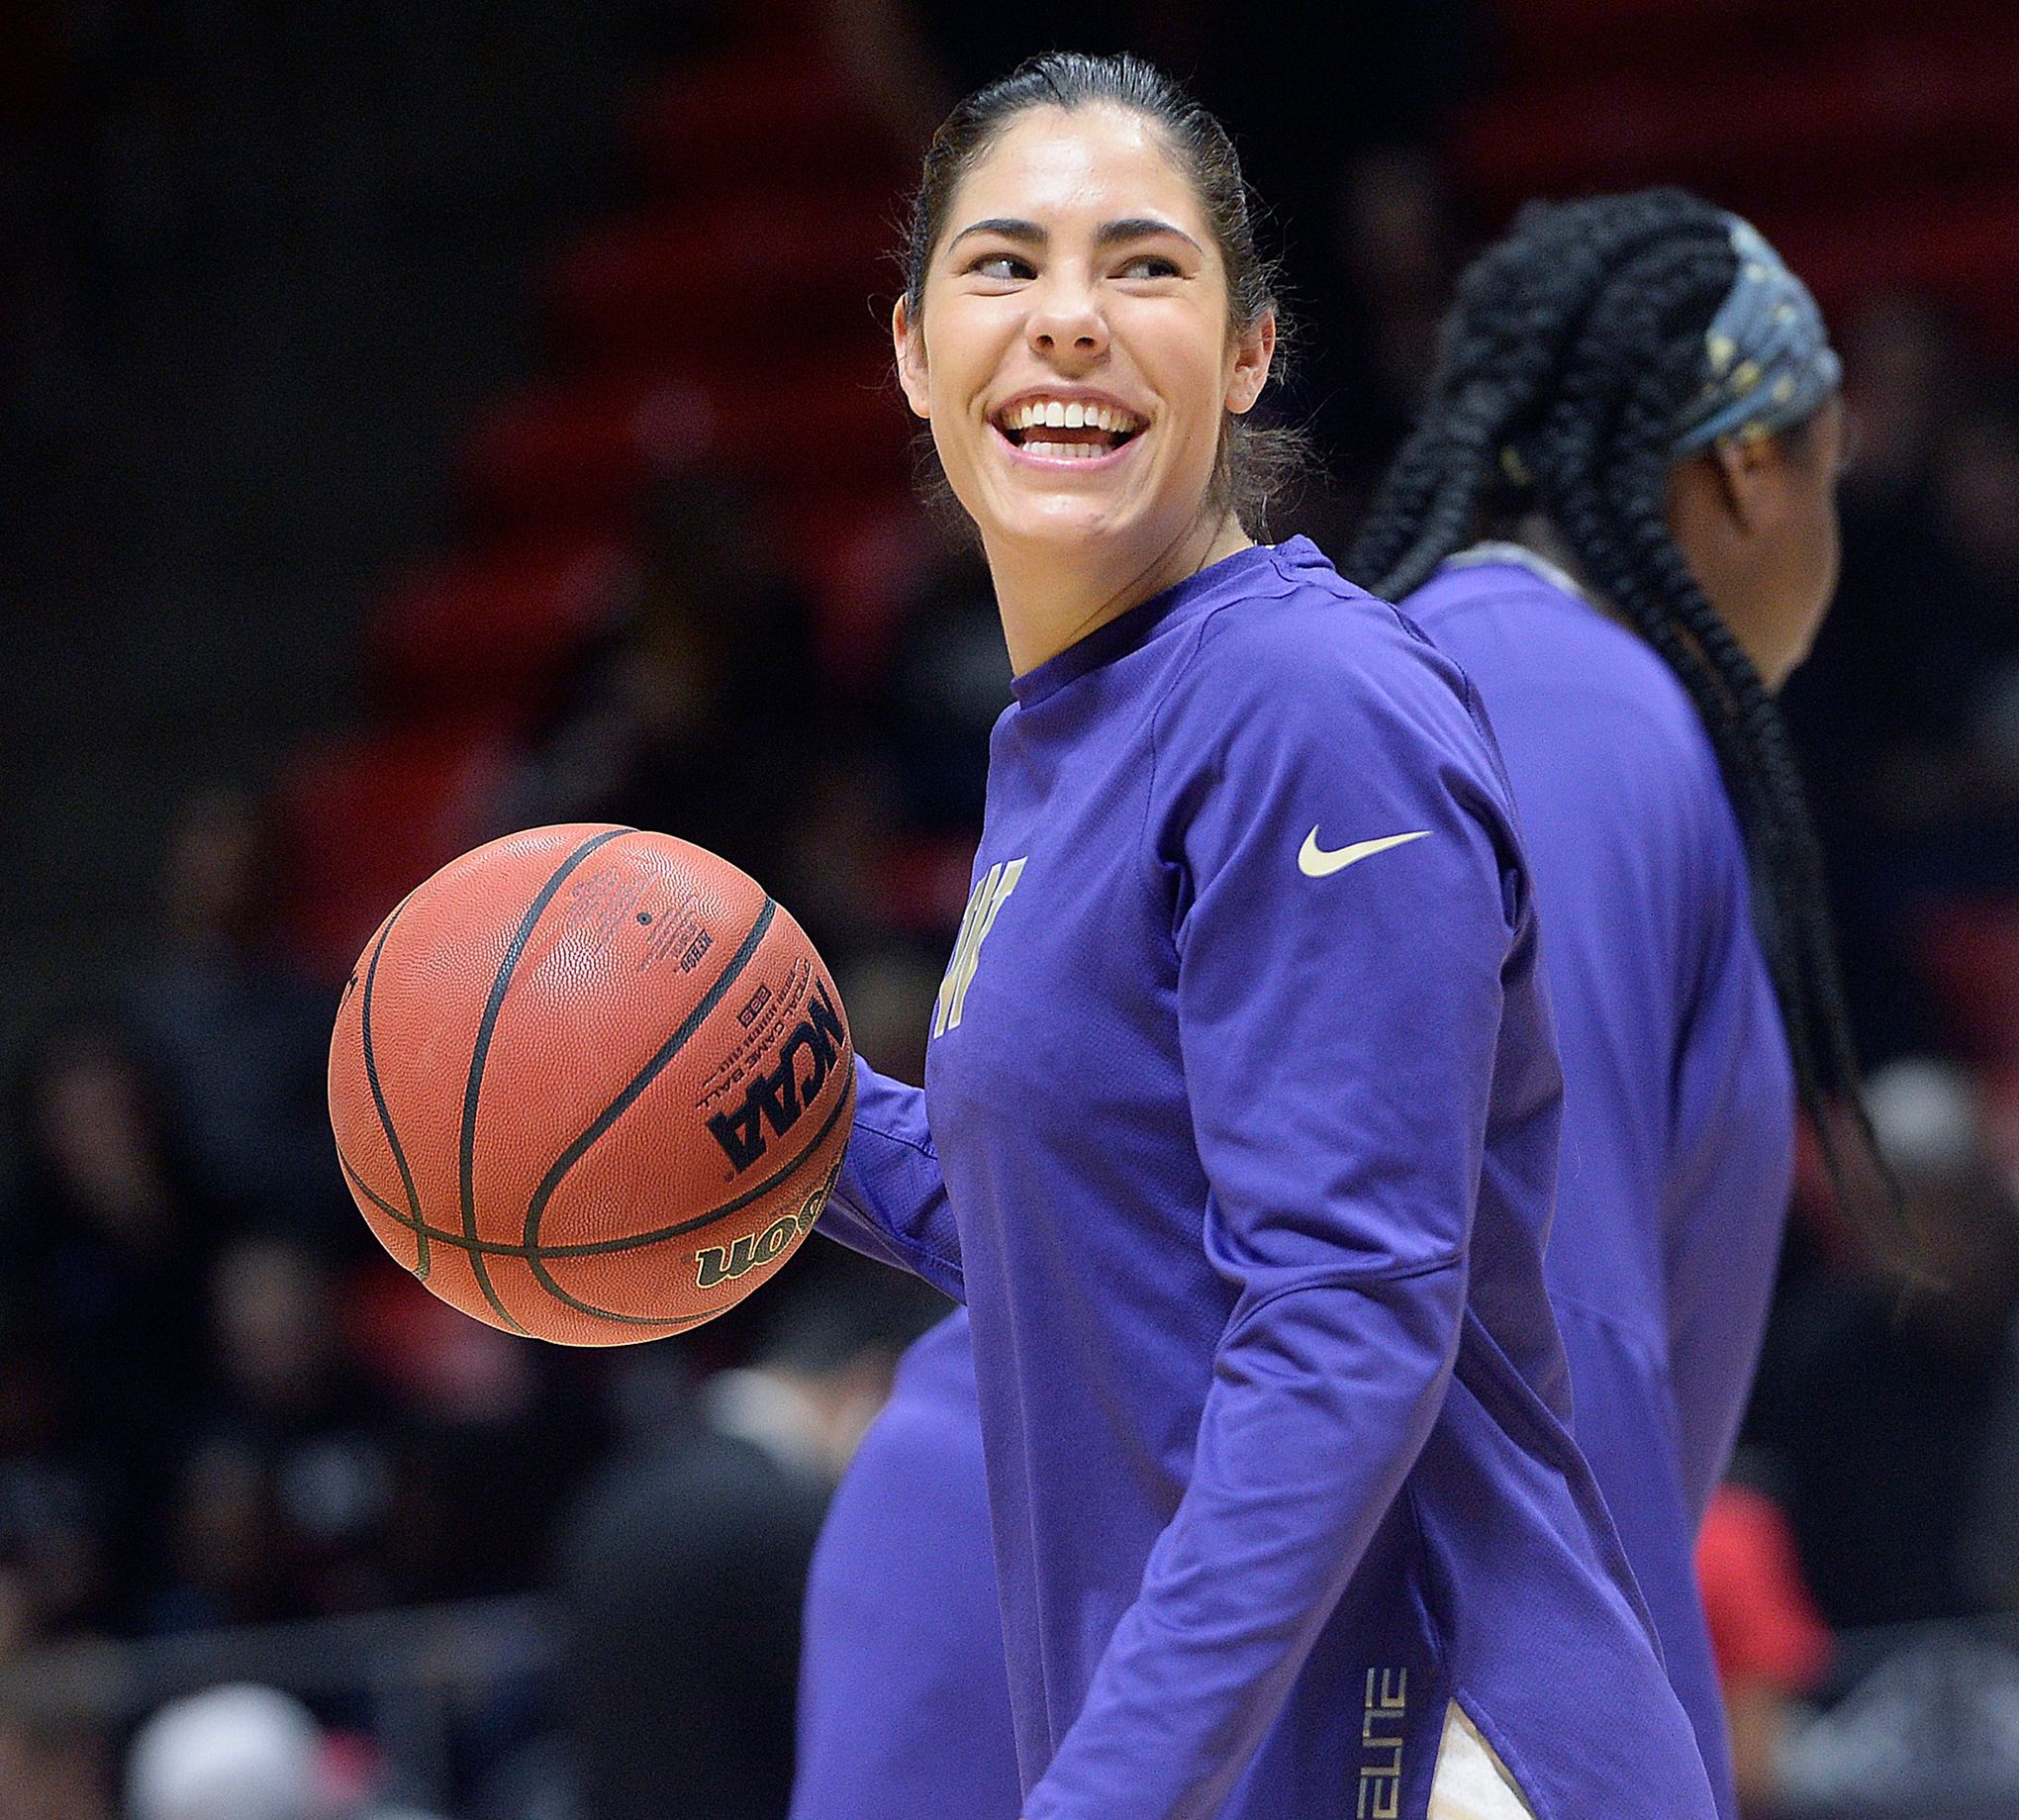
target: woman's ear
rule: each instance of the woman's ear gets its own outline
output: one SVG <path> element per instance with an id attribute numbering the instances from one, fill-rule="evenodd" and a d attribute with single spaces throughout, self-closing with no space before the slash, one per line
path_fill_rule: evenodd
<path id="1" fill-rule="evenodd" d="M 926 356 L 921 324 L 914 319 L 908 297 L 900 297 L 893 310 L 892 331 L 900 383 L 909 406 L 916 417 L 929 420 Z"/>
<path id="2" fill-rule="evenodd" d="M 1277 339 L 1277 319 L 1272 309 L 1263 313 L 1251 326 L 1236 335 L 1233 366 L 1225 393 L 1224 408 L 1235 415 L 1245 414 L 1255 403 L 1268 379 Z"/>
<path id="3" fill-rule="evenodd" d="M 1785 451 L 1777 437 L 1770 435 L 1735 435 L 1721 438 L 1703 453 L 1711 465 L 1723 504 L 1744 533 L 1756 533 L 1773 520 L 1779 490 L 1784 478 Z"/>

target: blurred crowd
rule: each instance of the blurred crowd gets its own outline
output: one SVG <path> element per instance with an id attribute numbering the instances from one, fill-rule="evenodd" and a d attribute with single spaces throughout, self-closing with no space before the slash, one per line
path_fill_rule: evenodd
<path id="1" fill-rule="evenodd" d="M 799 1582 L 825 1495 L 933 1299 L 817 1245 L 753 1305 L 679 1342 L 608 1356 L 520 1343 L 443 1310 L 377 1253 L 339 1183 L 322 1103 L 337 957 L 384 913 L 331 931 L 286 779 L 195 793 L 178 814 L 150 914 L 136 914 L 125 975 L 57 1016 L 22 1056 L 7 1110 L 10 1178 L 0 1202 L 0 1820 L 396 1820 L 404 1766 L 379 1755 L 361 1702 L 306 1708 L 273 1689 L 231 1687 L 170 1706 L 144 1727 L 13 1698 L 81 1638 L 150 1639 L 543 1589 L 555 1598 L 558 1679 L 464 1714 L 446 1798 L 472 1820 L 634 1820 L 682 1763 L 735 1764 L 757 1813 L 785 1811 Z M 1912 1268 L 1859 1253 L 1806 1170 L 1741 1464 L 1707 1534 L 1702 1566 L 1749 1793 L 1760 1804 L 1925 1770 L 1931 1728 L 1953 1739 L 1974 1700 L 2006 1699 L 1981 1746 L 2019 1779 L 2010 1704 L 2019 1657 L 1971 1656 L 2019 1606 L 2019 381 L 1927 300 L 1887 293 L 1838 324 L 1858 443 L 1845 482 L 1846 572 L 1832 623 L 1786 699 L 1816 793 L 1877 1121 L 1927 1238 Z M 829 609 L 782 550 L 776 500 L 751 476 L 711 465 L 656 474 L 632 505 L 620 576 L 548 653 L 455 799 L 451 846 L 539 821 L 616 820 L 671 830 L 735 860 L 794 910 L 837 974 L 859 1047 L 889 1074 L 918 1080 L 931 994 L 965 897 L 990 729 L 1010 683 L 984 571 L 950 549 L 910 563 L 867 666 L 836 665 Z M 1329 472 L 1287 519 L 1337 551 L 1409 406 L 1448 284 L 1475 232 L 1433 149 L 1473 67 L 1474 9 L 1458 3 L 1384 12 L 1384 47 L 1339 63 L 1243 59 L 1209 8 L 1162 8 L 1183 61 L 1235 126 L 1288 242 L 1302 342 L 1286 409 L 1311 425 Z M 968 8 L 864 8 L 852 53 L 910 73 L 877 98 L 902 131 L 1026 47 Z M 1917 1637 L 1891 1680 L 1866 1674 L 1865 1626 L 1992 1623 Z M 1325 44 L 1329 9 L 1288 7 L 1281 24 Z M 1137 10 L 1083 11 L 1090 47 Z M 1813 1723 L 1803 1704 L 1843 1692 L 1860 1691 Z"/>

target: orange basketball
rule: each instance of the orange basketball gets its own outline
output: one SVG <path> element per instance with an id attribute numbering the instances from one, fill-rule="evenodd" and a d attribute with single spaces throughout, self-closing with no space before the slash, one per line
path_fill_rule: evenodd
<path id="1" fill-rule="evenodd" d="M 669 835 L 581 823 L 532 829 L 479 847 L 414 890 L 373 935 L 344 990 L 330 1053 L 330 1102 L 339 1159 L 354 1198 L 388 1252 L 448 1303 L 505 1330 L 580 1346 L 624 1344 L 680 1332 L 726 1310 L 780 1267 L 814 1223 L 838 1173 L 855 1103 L 851 1041 L 833 983 L 803 930 L 750 877 L 711 853 Z"/>

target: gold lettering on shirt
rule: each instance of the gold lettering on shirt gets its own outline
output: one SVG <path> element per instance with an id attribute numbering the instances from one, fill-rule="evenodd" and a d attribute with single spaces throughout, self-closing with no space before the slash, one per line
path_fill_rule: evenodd
<path id="1" fill-rule="evenodd" d="M 1025 856 L 994 865 L 975 888 L 968 903 L 956 943 L 937 997 L 932 1035 L 936 1037 L 961 1024 L 966 997 L 979 963 L 981 948 L 1005 902 L 1010 898 L 1026 864 Z"/>
<path id="2" fill-rule="evenodd" d="M 1398 1820 L 1407 1705 L 1407 1670 L 1368 1670 L 1363 1716 L 1361 1769 L 1359 1774 L 1356 1820 Z"/>

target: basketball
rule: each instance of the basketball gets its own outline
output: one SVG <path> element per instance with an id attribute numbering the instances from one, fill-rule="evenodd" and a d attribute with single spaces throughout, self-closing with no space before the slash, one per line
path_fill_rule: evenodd
<path id="1" fill-rule="evenodd" d="M 729 1309 L 783 1265 L 812 1227 L 840 1169 L 855 1098 L 852 1045 L 835 987 L 806 934 L 754 880 L 714 854 L 664 833 L 577 823 L 523 831 L 468 852 L 418 887 L 375 931 L 343 991 L 331 1049 L 328 1096 L 339 1161 L 352 1196 L 385 1249 L 444 1301 L 498 1328 L 568 1345 L 620 1345 L 681 1332 Z"/>

